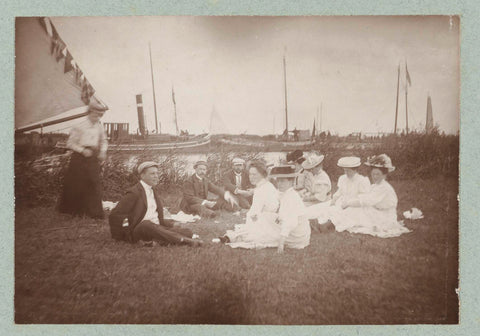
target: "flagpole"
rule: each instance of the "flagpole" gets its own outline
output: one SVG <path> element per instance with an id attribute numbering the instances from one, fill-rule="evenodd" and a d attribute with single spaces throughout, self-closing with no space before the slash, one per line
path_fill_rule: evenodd
<path id="1" fill-rule="evenodd" d="M 156 134 L 159 134 L 158 125 L 157 114 L 156 105 L 155 88 L 154 84 L 153 67 L 151 51 L 151 46 L 149 41 L 149 50 L 151 69 L 152 86 L 153 92 L 154 111 L 155 118 L 155 122 Z"/>
<path id="2" fill-rule="evenodd" d="M 409 132 L 408 123 L 408 98 L 407 100 L 408 92 L 408 81 L 407 77 L 408 75 L 407 62 L 406 64 L 406 72 L 405 89 L 405 99 L 406 117 L 406 134 L 407 136 Z"/>
<path id="3" fill-rule="evenodd" d="M 396 135 L 397 129 L 398 110 L 399 90 L 399 86 L 400 68 L 400 63 L 398 66 L 397 87 L 396 104 L 395 116 L 394 131 L 394 135 Z"/>
<path id="4" fill-rule="evenodd" d="M 288 118 L 287 99 L 287 91 L 286 72 L 286 63 L 285 56 L 283 57 L 284 73 L 284 80 L 285 98 L 285 122 L 286 126 L 285 130 L 287 138 L 288 140 Z"/>

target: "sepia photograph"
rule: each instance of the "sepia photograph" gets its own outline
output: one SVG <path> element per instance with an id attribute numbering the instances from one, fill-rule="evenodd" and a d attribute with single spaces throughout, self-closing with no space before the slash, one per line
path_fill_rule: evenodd
<path id="1" fill-rule="evenodd" d="M 19 324 L 359 325 L 434 325 L 459 323 L 459 237 L 460 15 L 371 16 L 39 16 L 15 18 L 14 213 L 14 323 Z"/>

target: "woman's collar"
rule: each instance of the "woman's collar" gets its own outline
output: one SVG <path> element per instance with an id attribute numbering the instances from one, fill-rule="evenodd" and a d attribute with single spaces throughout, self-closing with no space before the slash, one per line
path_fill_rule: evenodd
<path id="1" fill-rule="evenodd" d="M 266 178 L 262 178 L 256 185 L 256 187 L 258 187 L 262 186 L 267 182 Z"/>

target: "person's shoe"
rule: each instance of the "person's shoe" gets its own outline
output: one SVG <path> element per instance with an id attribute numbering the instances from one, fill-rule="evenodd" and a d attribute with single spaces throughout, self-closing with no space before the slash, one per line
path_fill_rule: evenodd
<path id="1" fill-rule="evenodd" d="M 226 244 L 226 243 L 230 243 L 230 238 L 229 240 L 228 236 L 225 235 L 217 238 L 219 239 L 221 243 Z"/>
<path id="2" fill-rule="evenodd" d="M 195 239 L 183 237 L 181 241 L 182 243 L 188 245 L 192 247 L 199 247 L 203 245 L 204 243 L 203 241 L 199 239 Z"/>

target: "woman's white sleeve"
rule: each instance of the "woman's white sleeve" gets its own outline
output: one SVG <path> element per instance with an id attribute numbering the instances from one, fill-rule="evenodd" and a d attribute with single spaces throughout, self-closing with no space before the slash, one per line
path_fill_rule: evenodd
<path id="1" fill-rule="evenodd" d="M 359 195 L 358 198 L 361 206 L 374 206 L 381 202 L 385 197 L 387 193 L 387 189 L 380 187 L 376 187 L 378 188 L 373 188 L 367 193 Z"/>
<path id="2" fill-rule="evenodd" d="M 281 201 L 279 212 L 279 219 L 281 227 L 280 235 L 287 238 L 291 231 L 297 227 L 299 223 L 299 216 L 303 216 L 303 204 L 299 198 L 300 204 L 297 201 L 297 200 L 291 197 L 287 197 L 287 198 Z"/>
<path id="3" fill-rule="evenodd" d="M 369 192 L 371 188 L 371 185 L 369 180 L 368 177 L 366 177 L 362 176 L 362 178 L 360 182 L 359 189 L 359 194 L 364 194 Z"/>
<path id="4" fill-rule="evenodd" d="M 248 212 L 248 216 L 250 216 L 259 215 L 264 207 L 265 199 L 261 188 L 254 190 L 253 200 L 252 201 L 252 205 L 249 211 Z"/>

